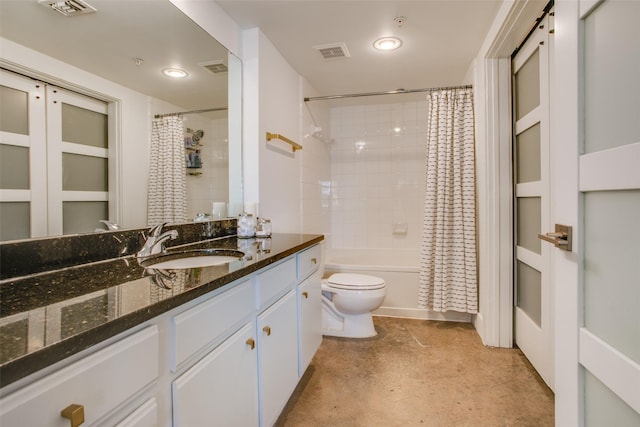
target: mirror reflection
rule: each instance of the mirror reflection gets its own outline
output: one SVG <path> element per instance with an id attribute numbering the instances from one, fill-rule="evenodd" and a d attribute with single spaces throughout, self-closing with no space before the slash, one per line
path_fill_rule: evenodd
<path id="1" fill-rule="evenodd" d="M 184 220 L 193 220 L 199 213 L 212 214 L 214 204 L 230 209 L 222 214 L 233 215 L 234 206 L 241 205 L 240 101 L 241 97 L 240 61 L 167 0 L 134 1 L 92 0 L 81 2 L 81 10 L 54 10 L 48 3 L 29 0 L 3 0 L 0 4 L 0 224 L 0 241 L 88 232 L 110 227 L 137 228 L 147 226 L 150 157 L 158 153 L 151 148 L 154 120 L 175 116 L 180 118 L 182 130 L 180 159 L 186 188 Z M 169 76 L 183 71 L 183 77 Z M 177 217 L 163 220 L 174 222 Z"/>

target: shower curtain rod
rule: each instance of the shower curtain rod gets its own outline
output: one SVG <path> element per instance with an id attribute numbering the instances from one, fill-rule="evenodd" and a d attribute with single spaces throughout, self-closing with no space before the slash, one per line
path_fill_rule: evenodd
<path id="1" fill-rule="evenodd" d="M 195 110 L 179 112 L 160 114 L 158 114 L 154 115 L 154 118 L 160 118 L 180 115 L 189 114 L 193 114 L 209 112 L 216 111 L 223 111 L 228 110 L 228 107 L 220 107 L 216 108 L 211 108 L 207 109 Z"/>
<path id="2" fill-rule="evenodd" d="M 374 96 L 383 95 L 402 94 L 422 92 L 430 92 L 439 90 L 458 89 L 470 89 L 474 86 L 470 85 L 463 85 L 459 86 L 453 86 L 429 88 L 415 89 L 399 89 L 390 91 L 382 92 L 357 93 L 351 94 L 338 95 L 334 95 L 311 97 L 305 97 L 304 100 L 305 102 L 309 101 L 337 99 L 359 97 Z"/>

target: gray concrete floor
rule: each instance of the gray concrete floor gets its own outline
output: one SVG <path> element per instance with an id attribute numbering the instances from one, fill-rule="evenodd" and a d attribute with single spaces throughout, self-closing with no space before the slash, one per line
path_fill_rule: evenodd
<path id="1" fill-rule="evenodd" d="M 368 339 L 353 339 L 326 337 L 279 419 L 276 425 L 280 427 L 376 426 L 554 426 L 554 396 L 529 363 L 520 350 L 485 347 L 471 324 L 382 317 L 373 317 L 378 336 Z"/>

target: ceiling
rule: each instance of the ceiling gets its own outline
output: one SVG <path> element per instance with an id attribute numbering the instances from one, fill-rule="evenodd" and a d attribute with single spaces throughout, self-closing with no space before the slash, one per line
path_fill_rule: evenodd
<path id="1" fill-rule="evenodd" d="M 361 0 L 216 0 L 226 12 L 242 29 L 259 27 L 297 72 L 304 76 L 320 95 L 328 95 L 461 85 L 503 0 L 413 0 L 409 1 Z M 189 109 L 216 107 L 226 105 L 226 77 L 213 75 L 196 64 L 206 61 L 226 59 L 226 50 L 166 0 L 87 0 L 99 12 L 75 17 L 65 17 L 33 0 L 0 0 L 0 35 L 63 61 L 141 92 Z M 313 46 L 345 42 L 351 57 L 326 61 Z M 397 51 L 377 52 L 371 45 L 376 38 L 390 35 L 400 37 L 404 43 Z M 182 81 L 170 81 L 158 72 L 166 66 L 178 66 L 190 72 L 189 78 Z M 393 21 L 398 15 L 407 18 L 401 27 Z M 143 62 L 138 66 L 134 58 L 142 58 Z"/>
<path id="2" fill-rule="evenodd" d="M 495 17 L 502 0 L 419 0 L 405 1 L 333 0 L 295 0 L 283 1 L 261 0 L 217 0 L 219 4 L 234 21 L 244 29 L 259 27 L 285 58 L 322 95 L 357 93 L 458 85 L 462 83 Z M 330 44 L 344 41 L 352 57 L 326 60 L 313 46 Z M 401 38 L 404 43 L 398 50 L 384 52 L 376 51 L 371 44 L 378 38 L 391 35 Z M 393 19 L 401 15 L 407 19 L 401 27 Z"/>
<path id="3" fill-rule="evenodd" d="M 86 0 L 98 12 L 67 17 L 33 0 L 0 0 L 0 36 L 122 85 L 189 110 L 227 106 L 227 73 L 213 74 L 198 63 L 218 61 L 228 64 L 226 49 L 167 0 Z M 189 72 L 188 78 L 177 80 L 169 79 L 160 72 L 166 67 L 179 67 Z M 137 57 L 143 61 L 136 62 Z"/>

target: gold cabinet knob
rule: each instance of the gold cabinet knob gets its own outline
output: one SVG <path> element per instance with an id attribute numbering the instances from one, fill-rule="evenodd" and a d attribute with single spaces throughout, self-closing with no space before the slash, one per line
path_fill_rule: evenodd
<path id="1" fill-rule="evenodd" d="M 314 264 L 317 264 L 317 259 L 315 258 L 311 258 L 311 262 Z"/>
<path id="2" fill-rule="evenodd" d="M 302 292 L 302 296 L 306 299 L 308 299 L 309 295 L 308 296 L 308 292 L 304 291 L 306 292 Z"/>
<path id="3" fill-rule="evenodd" d="M 84 414 L 84 406 L 77 404 L 72 404 L 64 408 L 61 412 L 61 416 L 70 420 L 71 427 L 75 427 L 79 426 L 84 423 L 85 419 Z"/>
<path id="4" fill-rule="evenodd" d="M 253 350 L 255 349 L 255 340 L 253 338 L 249 338 L 246 340 L 246 344 Z"/>
<path id="5" fill-rule="evenodd" d="M 265 333 L 266 331 L 267 336 L 270 336 L 271 334 L 271 330 L 270 326 L 266 326 L 262 329 Z"/>

